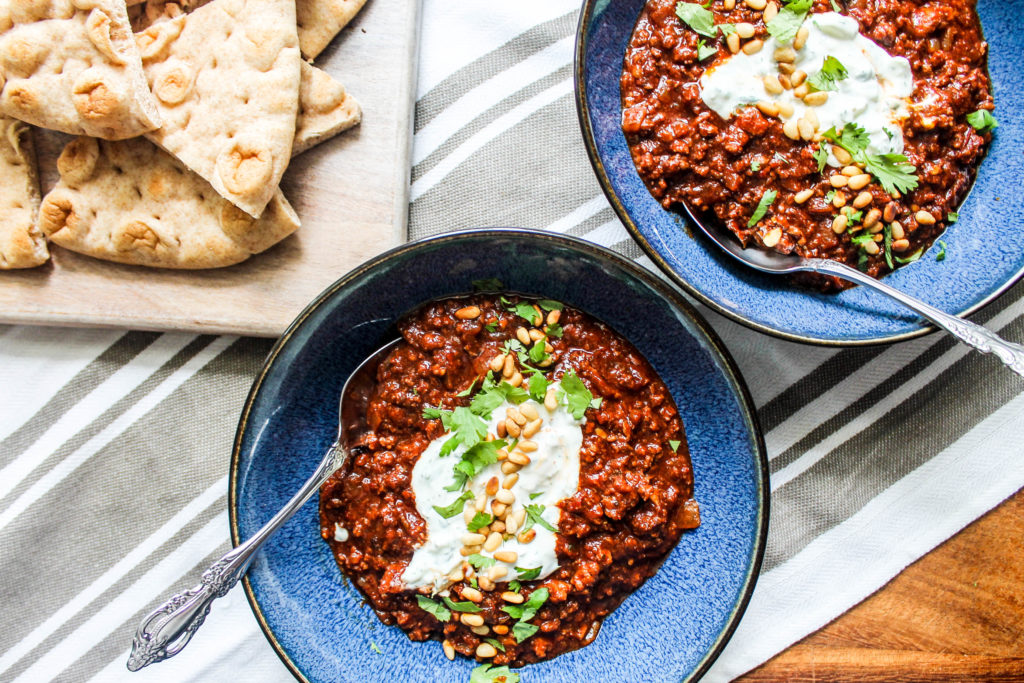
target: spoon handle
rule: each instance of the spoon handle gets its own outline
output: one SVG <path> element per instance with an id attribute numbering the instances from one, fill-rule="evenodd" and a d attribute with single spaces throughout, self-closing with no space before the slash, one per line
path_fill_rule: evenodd
<path id="1" fill-rule="evenodd" d="M 896 289 L 885 283 L 869 276 L 856 269 L 837 262 L 820 259 L 808 260 L 811 267 L 817 272 L 836 276 L 877 290 L 898 301 L 956 337 L 964 343 L 983 353 L 990 353 L 998 357 L 1003 363 L 1020 376 L 1024 377 L 1024 346 L 1005 340 L 986 328 L 959 317 L 952 315 Z"/>
<path id="2" fill-rule="evenodd" d="M 144 618 L 137 629 L 126 668 L 134 672 L 148 665 L 174 656 L 184 648 L 204 621 L 214 600 L 227 594 L 245 573 L 256 552 L 265 540 L 294 515 L 332 473 L 342 465 L 347 457 L 347 451 L 336 441 L 330 448 L 315 472 L 281 510 L 248 540 L 228 552 L 204 571 L 199 584 L 172 597 Z"/>

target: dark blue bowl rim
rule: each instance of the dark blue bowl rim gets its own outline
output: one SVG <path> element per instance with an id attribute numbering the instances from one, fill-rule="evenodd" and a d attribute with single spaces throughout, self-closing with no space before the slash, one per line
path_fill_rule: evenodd
<path id="1" fill-rule="evenodd" d="M 639 230 L 613 188 L 598 151 L 590 121 L 590 112 L 587 100 L 584 59 L 587 49 L 587 35 L 590 22 L 596 5 L 607 0 L 584 0 L 577 27 L 574 61 L 574 86 L 577 115 L 588 156 L 602 191 L 626 229 L 648 256 L 671 280 L 688 294 L 718 313 L 754 330 L 789 341 L 824 346 L 845 347 L 882 345 L 913 339 L 937 331 L 937 327 L 924 321 L 919 329 L 904 333 L 854 340 L 842 340 L 798 334 L 781 330 L 755 321 L 722 305 L 704 294 L 676 272 Z M 1024 265 L 1004 283 L 976 303 L 955 314 L 962 317 L 971 315 L 994 301 L 1024 277 Z"/>
<path id="2" fill-rule="evenodd" d="M 241 446 L 255 399 L 280 353 L 312 314 L 338 291 L 356 279 L 394 257 L 420 249 L 426 245 L 447 242 L 481 234 L 500 234 L 506 237 L 547 240 L 612 261 L 629 274 L 649 286 L 684 313 L 704 336 L 719 359 L 738 395 L 743 420 L 752 435 L 756 451 L 757 505 L 757 531 L 752 552 L 738 600 L 732 609 L 724 627 L 704 657 L 690 674 L 681 683 L 697 680 L 704 675 L 721 653 L 733 634 L 748 604 L 758 578 L 767 542 L 770 496 L 767 449 L 752 397 L 736 363 L 718 336 L 704 318 L 678 293 L 637 264 L 604 247 L 575 237 L 526 228 L 475 228 L 448 233 L 402 244 L 360 265 L 333 283 L 304 308 L 272 347 L 246 398 L 237 429 L 231 457 L 228 489 L 228 509 L 232 547 L 237 547 L 241 542 L 238 514 L 238 473 L 241 460 Z M 303 683 L 311 683 L 287 654 L 269 625 L 256 598 L 247 574 L 242 580 L 245 595 L 260 627 L 272 648 L 293 676 Z"/>

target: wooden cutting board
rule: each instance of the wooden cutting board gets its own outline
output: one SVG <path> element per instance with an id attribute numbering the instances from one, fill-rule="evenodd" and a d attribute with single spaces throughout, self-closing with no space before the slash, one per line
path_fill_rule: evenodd
<path id="1" fill-rule="evenodd" d="M 0 322 L 277 336 L 318 293 L 360 263 L 405 240 L 408 209 L 409 167 L 415 85 L 419 4 L 417 0 L 370 0 L 356 18 L 313 63 L 343 83 L 363 106 L 363 123 L 293 159 L 281 186 L 300 217 L 302 228 L 275 247 L 236 266 L 206 271 L 180 271 L 129 266 L 100 261 L 51 246 L 52 262 L 36 269 L 0 272 Z M 67 136 L 35 130 L 44 194 L 57 181 L 55 160 Z"/>

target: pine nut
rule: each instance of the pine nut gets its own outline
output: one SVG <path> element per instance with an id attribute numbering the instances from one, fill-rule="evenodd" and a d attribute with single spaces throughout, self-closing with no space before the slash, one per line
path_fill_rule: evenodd
<path id="1" fill-rule="evenodd" d="M 453 661 L 455 657 L 455 651 L 454 647 L 452 643 L 446 639 L 442 644 L 443 650 L 445 655 L 448 659 Z"/>
<path id="2" fill-rule="evenodd" d="M 743 39 L 748 39 L 753 37 L 757 31 L 753 24 L 745 22 L 735 24 L 735 31 L 738 36 Z"/>
<path id="3" fill-rule="evenodd" d="M 853 177 L 862 174 L 862 172 L 860 168 L 854 165 L 848 165 L 841 169 L 842 174 L 848 177 Z"/>
<path id="4" fill-rule="evenodd" d="M 476 513 L 475 505 L 474 501 L 466 501 L 463 512 L 464 521 L 468 524 L 471 522 Z"/>
<path id="5" fill-rule="evenodd" d="M 513 438 L 518 438 L 521 433 L 521 429 L 517 423 L 511 419 L 506 419 L 504 423 L 507 434 Z"/>
<path id="6" fill-rule="evenodd" d="M 777 4 L 773 1 L 769 1 L 766 6 L 763 12 L 763 21 L 766 23 L 772 20 L 778 13 L 779 9 Z"/>
<path id="7" fill-rule="evenodd" d="M 724 9 L 727 10 L 732 10 L 735 8 L 736 0 L 724 0 Z"/>
<path id="8" fill-rule="evenodd" d="M 507 378 L 511 377 L 515 369 L 514 361 L 511 355 L 506 355 L 503 365 L 502 372 L 503 377 Z"/>
<path id="9" fill-rule="evenodd" d="M 514 534 L 519 530 L 520 526 L 516 519 L 516 513 L 508 514 L 504 523 L 505 527 L 505 533 Z"/>
<path id="10" fill-rule="evenodd" d="M 771 248 L 775 247 L 781 239 L 781 228 L 776 227 L 770 230 L 764 235 L 763 240 L 764 246 Z"/>
<path id="11" fill-rule="evenodd" d="M 809 36 L 809 30 L 807 26 L 801 26 L 798 30 L 793 42 L 793 47 L 795 50 L 799 50 L 803 48 Z"/>
<path id="12" fill-rule="evenodd" d="M 840 174 L 834 174 L 830 176 L 829 181 L 832 187 L 837 188 L 841 188 L 847 186 L 848 182 L 848 178 Z"/>
<path id="13" fill-rule="evenodd" d="M 460 550 L 460 555 L 464 557 L 468 557 L 480 551 L 481 546 L 463 546 Z"/>
<path id="14" fill-rule="evenodd" d="M 482 492 L 478 494 L 475 500 L 475 508 L 476 512 L 483 512 L 486 506 L 487 498 L 486 493 Z"/>
<path id="15" fill-rule="evenodd" d="M 769 101 L 760 101 L 755 105 L 761 112 L 768 116 L 777 116 L 779 113 L 779 107 L 777 103 Z"/>
<path id="16" fill-rule="evenodd" d="M 500 502 L 506 505 L 512 505 L 515 501 L 515 496 L 509 489 L 502 488 L 497 491 L 496 495 L 496 499 Z"/>
<path id="17" fill-rule="evenodd" d="M 854 199 L 852 203 L 853 207 L 857 209 L 861 209 L 867 207 L 873 201 L 873 197 L 871 193 L 867 191 L 862 191 Z"/>
<path id="18" fill-rule="evenodd" d="M 897 211 L 897 205 L 893 202 L 889 202 L 884 208 L 882 217 L 885 222 L 891 222 L 895 219 Z"/>
<path id="19" fill-rule="evenodd" d="M 463 545 L 469 546 L 482 545 L 486 540 L 486 536 L 476 533 L 466 533 L 461 538 Z"/>
<path id="20" fill-rule="evenodd" d="M 491 505 L 492 511 L 495 517 L 502 517 L 507 512 L 507 507 L 504 503 L 494 500 Z"/>
<path id="21" fill-rule="evenodd" d="M 523 507 L 514 512 L 512 516 L 518 527 L 520 528 L 524 525 L 526 517 L 526 511 Z"/>
<path id="22" fill-rule="evenodd" d="M 533 452 L 537 450 L 538 446 L 536 442 L 529 440 L 523 440 L 518 443 L 518 448 L 525 453 Z"/>
<path id="23" fill-rule="evenodd" d="M 507 380 L 513 387 L 518 387 L 522 384 L 524 380 L 523 375 L 517 371 L 513 373 L 512 377 Z"/>
<path id="24" fill-rule="evenodd" d="M 511 489 L 517 482 L 519 478 L 519 473 L 514 473 L 507 476 L 502 483 L 502 487 L 505 489 Z"/>
<path id="25" fill-rule="evenodd" d="M 517 408 L 513 406 L 506 408 L 506 417 L 512 420 L 517 423 L 520 427 L 526 423 L 526 419 L 522 416 Z"/>
<path id="26" fill-rule="evenodd" d="M 505 601 L 514 604 L 522 604 L 525 600 L 524 596 L 518 593 L 510 591 L 506 591 L 501 594 L 501 598 Z"/>
<path id="27" fill-rule="evenodd" d="M 908 240 L 900 238 L 893 241 L 891 246 L 893 251 L 898 252 L 904 252 L 909 248 L 910 244 Z"/>
<path id="28" fill-rule="evenodd" d="M 823 91 L 816 91 L 816 92 L 806 94 L 803 99 L 805 104 L 809 106 L 823 106 L 828 100 L 828 93 Z"/>
<path id="29" fill-rule="evenodd" d="M 529 336 L 532 342 L 538 341 L 544 338 L 544 334 L 539 330 L 534 328 L 529 330 Z"/>
<path id="30" fill-rule="evenodd" d="M 783 126 L 783 133 L 789 138 L 793 140 L 800 140 L 800 134 L 797 120 L 793 119 L 788 119 Z"/>
<path id="31" fill-rule="evenodd" d="M 492 552 L 500 546 L 503 540 L 502 535 L 496 532 L 492 532 L 487 538 L 483 546 L 485 551 Z"/>
<path id="32" fill-rule="evenodd" d="M 533 403 L 523 403 L 519 408 L 520 413 L 530 421 L 538 419 L 539 415 L 537 408 Z"/>
<path id="33" fill-rule="evenodd" d="M 793 94 L 797 99 L 803 99 L 809 92 L 809 87 L 806 82 L 801 85 L 794 87 Z"/>
<path id="34" fill-rule="evenodd" d="M 853 161 L 851 155 L 842 148 L 837 145 L 833 145 L 831 149 L 832 155 L 842 164 L 849 164 Z"/>
<path id="35" fill-rule="evenodd" d="M 804 112 L 804 117 L 812 126 L 816 130 L 818 129 L 820 124 L 819 119 L 817 115 L 813 109 L 809 109 Z"/>
<path id="36" fill-rule="evenodd" d="M 872 180 L 871 174 L 859 173 L 851 177 L 848 183 L 849 187 L 854 190 L 860 190 L 868 185 Z"/>
<path id="37" fill-rule="evenodd" d="M 506 357 L 502 354 L 498 354 L 493 357 L 490 362 L 489 366 L 491 370 L 496 372 L 501 371 Z"/>
<path id="38" fill-rule="evenodd" d="M 465 307 L 459 309 L 455 312 L 455 316 L 460 319 L 465 320 L 474 319 L 480 316 L 481 310 L 478 306 L 473 305 Z"/>
<path id="39" fill-rule="evenodd" d="M 518 471 L 522 466 L 515 463 L 510 460 L 505 460 L 507 461 L 502 462 L 500 469 L 505 474 L 510 474 L 518 472 Z"/>
<path id="40" fill-rule="evenodd" d="M 526 454 L 520 451 L 514 451 L 509 454 L 508 461 L 517 465 L 522 466 L 530 464 L 531 460 Z M 520 447 L 523 445 L 520 442 Z"/>
<path id="41" fill-rule="evenodd" d="M 521 543 L 527 544 L 531 542 L 536 536 L 535 530 L 531 528 L 521 533 L 517 536 L 517 540 Z"/>
<path id="42" fill-rule="evenodd" d="M 831 226 L 834 233 L 841 234 L 846 231 L 848 223 L 848 217 L 844 214 L 839 214 L 834 218 Z"/>
<path id="43" fill-rule="evenodd" d="M 794 112 L 794 106 L 786 102 L 780 102 L 779 105 L 779 115 L 782 117 L 787 119 L 793 116 Z"/>
<path id="44" fill-rule="evenodd" d="M 815 132 L 814 128 L 806 118 L 802 118 L 798 120 L 798 128 L 801 138 L 806 141 L 810 141 L 813 137 Z"/>
<path id="45" fill-rule="evenodd" d="M 470 586 L 464 586 L 461 593 L 462 597 L 467 599 L 475 603 L 479 603 L 483 600 L 483 596 L 480 591 Z"/>
<path id="46" fill-rule="evenodd" d="M 522 433 L 523 437 L 530 438 L 536 435 L 542 426 L 544 422 L 539 418 L 528 423 L 523 429 Z"/>
<path id="47" fill-rule="evenodd" d="M 449 573 L 447 577 L 452 583 L 456 583 L 464 580 L 464 576 L 461 567 L 459 567 Z"/>
<path id="48" fill-rule="evenodd" d="M 764 44 L 762 40 L 758 39 L 752 39 L 745 44 L 742 49 L 743 52 L 748 55 L 752 55 L 757 53 L 762 49 Z"/>
<path id="49" fill-rule="evenodd" d="M 798 204 L 803 204 L 813 196 L 814 192 L 814 188 L 808 188 L 797 193 L 794 197 L 794 201 Z"/>
<path id="50" fill-rule="evenodd" d="M 544 402 L 545 407 L 549 412 L 553 412 L 557 408 L 558 402 L 556 391 L 554 388 L 549 388 L 546 394 Z"/>
<path id="51" fill-rule="evenodd" d="M 915 218 L 917 222 L 921 225 L 931 225 L 935 224 L 936 220 L 932 214 L 924 210 L 920 210 L 915 214 Z"/>
<path id="52" fill-rule="evenodd" d="M 731 53 L 735 54 L 739 52 L 740 48 L 740 36 L 736 33 L 732 33 L 727 36 L 726 41 L 727 46 Z"/>
<path id="53" fill-rule="evenodd" d="M 555 309 L 550 311 L 547 316 L 546 321 L 548 325 L 554 325 L 558 323 L 560 319 L 561 314 L 560 310 Z"/>
<path id="54" fill-rule="evenodd" d="M 870 255 L 876 255 L 879 253 L 880 249 L 877 243 L 873 242 L 867 242 L 863 247 L 866 252 Z"/>
<path id="55" fill-rule="evenodd" d="M 496 586 L 490 579 L 485 576 L 480 575 L 482 576 L 478 576 L 478 584 L 481 589 L 489 592 L 494 590 Z"/>
<path id="56" fill-rule="evenodd" d="M 868 228 L 873 227 L 878 222 L 881 217 L 882 213 L 879 209 L 873 207 L 865 216 L 863 222 L 863 227 Z"/>
<path id="57" fill-rule="evenodd" d="M 530 345 L 530 339 L 528 331 L 525 327 L 519 326 L 516 330 L 516 337 L 522 344 L 526 345 Z"/>
<path id="58" fill-rule="evenodd" d="M 505 523 L 501 520 L 495 520 L 490 526 L 490 532 L 495 532 L 504 534 L 507 531 Z"/>
<path id="59" fill-rule="evenodd" d="M 485 493 L 489 496 L 493 496 L 498 490 L 499 486 L 499 482 L 497 477 L 492 477 L 488 481 L 485 487 Z"/>
<path id="60" fill-rule="evenodd" d="M 478 645 L 475 652 L 476 656 L 483 658 L 492 658 L 496 656 L 497 652 L 494 646 L 485 642 Z"/>
<path id="61" fill-rule="evenodd" d="M 905 231 L 901 224 L 901 223 L 895 221 L 890 224 L 890 226 L 893 238 L 897 240 L 905 238 Z"/>
<path id="62" fill-rule="evenodd" d="M 766 0 L 745 0 L 745 4 L 752 9 L 762 11 L 765 9 L 767 2 Z"/>
<path id="63" fill-rule="evenodd" d="M 791 47 L 782 47 L 775 50 L 773 54 L 775 61 L 783 63 L 792 63 L 796 61 L 796 53 Z"/>
<path id="64" fill-rule="evenodd" d="M 785 75 L 792 77 L 792 75 L 796 69 L 793 64 L 785 63 L 779 63 L 778 68 L 779 72 Z M 798 85 L 794 83 L 793 86 Z"/>
<path id="65" fill-rule="evenodd" d="M 498 566 L 491 567 L 488 572 L 488 578 L 496 582 L 508 574 L 508 570 L 505 566 L 497 565 Z"/>
<path id="66" fill-rule="evenodd" d="M 484 618 L 481 614 L 467 613 L 462 613 L 460 618 L 463 624 L 470 626 L 482 626 L 484 623 Z"/>
<path id="67" fill-rule="evenodd" d="M 502 562 L 511 563 L 515 563 L 518 559 L 518 552 L 504 550 L 494 552 L 494 559 Z"/>
<path id="68" fill-rule="evenodd" d="M 834 207 L 838 208 L 842 208 L 846 204 L 847 198 L 845 193 L 841 191 L 837 191 L 833 197 L 832 203 Z"/>
<path id="69" fill-rule="evenodd" d="M 481 636 L 485 636 L 490 633 L 490 629 L 485 625 L 480 626 L 473 626 L 470 630 L 475 634 Z"/>
<path id="70" fill-rule="evenodd" d="M 875 225 L 868 229 L 868 232 L 873 235 L 876 235 L 882 232 L 884 228 L 884 224 L 880 223 L 876 223 Z"/>

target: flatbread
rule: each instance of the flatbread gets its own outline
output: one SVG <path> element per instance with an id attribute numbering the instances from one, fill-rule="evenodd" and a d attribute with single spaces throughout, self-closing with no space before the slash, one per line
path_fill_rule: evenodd
<path id="1" fill-rule="evenodd" d="M 155 99 L 148 89 L 123 0 L 13 0 L 0 6 L 0 111 L 10 116 L 39 126 L 69 133 L 116 139 L 137 136 L 161 125 Z"/>
<path id="2" fill-rule="evenodd" d="M 36 224 L 40 200 L 39 185 L 32 137 L 28 124 L 0 115 L 0 269 L 17 269 L 37 266 L 47 261 L 49 256 L 46 243 Z"/>
<path id="3" fill-rule="evenodd" d="M 149 84 L 157 99 L 163 127 L 146 135 L 210 183 L 223 196 L 254 217 L 258 217 L 274 193 L 290 159 L 297 114 L 301 59 L 298 52 L 294 0 L 215 0 L 189 14 L 155 24 L 136 36 Z"/>
<path id="4" fill-rule="evenodd" d="M 276 244 L 299 227 L 298 217 L 279 189 L 275 189 L 267 208 L 259 219 L 254 219 L 223 198 L 204 180 L 186 168 L 181 162 L 143 138 L 114 142 L 79 137 L 66 146 L 57 163 L 61 178 L 56 187 L 43 199 L 39 219 L 40 230 L 54 243 L 78 253 L 121 263 L 181 269 L 215 268 L 235 264 Z"/>
<path id="5" fill-rule="evenodd" d="M 302 66 L 299 99 L 299 111 L 292 151 L 292 157 L 297 155 L 333 136 L 358 124 L 361 119 L 361 107 L 354 97 L 347 93 L 343 85 L 321 70 L 303 62 Z"/>
<path id="6" fill-rule="evenodd" d="M 298 29 L 299 44 L 303 57 L 311 60 L 320 54 L 340 31 L 346 26 L 365 4 L 366 0 L 295 0 Z"/>

